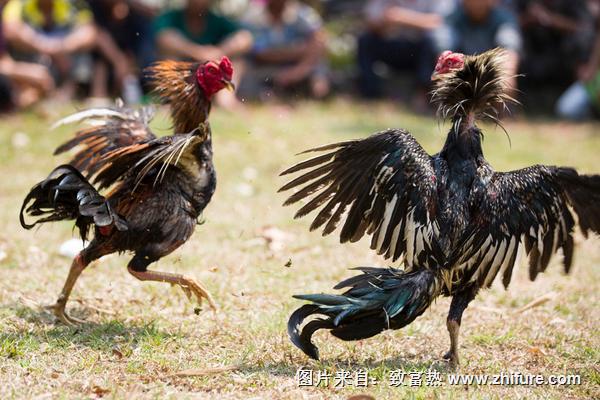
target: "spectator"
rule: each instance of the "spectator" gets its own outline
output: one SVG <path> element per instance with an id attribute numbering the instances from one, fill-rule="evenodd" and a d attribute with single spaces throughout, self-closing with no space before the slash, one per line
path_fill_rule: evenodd
<path id="1" fill-rule="evenodd" d="M 21 52 L 26 54 L 29 59 L 49 64 L 57 82 L 61 85 L 61 92 L 64 97 L 70 98 L 73 94 L 77 82 L 89 81 L 91 68 L 90 64 L 89 51 L 96 50 L 110 61 L 114 69 L 119 82 L 123 81 L 130 73 L 126 59 L 108 35 L 98 30 L 91 20 L 91 14 L 87 8 L 74 2 L 66 0 L 11 0 L 8 4 L 4 15 L 7 22 L 7 36 L 10 42 Z"/>
<path id="2" fill-rule="evenodd" d="M 596 18 L 596 36 L 589 59 L 578 68 L 578 80 L 569 87 L 559 98 L 556 105 L 556 112 L 560 117 L 573 120 L 584 120 L 598 114 L 600 110 L 600 3 L 589 3 L 591 13 Z"/>
<path id="3" fill-rule="evenodd" d="M 272 86 L 276 89 L 285 89 L 297 86 L 301 83 L 308 83 L 312 95 L 317 98 L 322 98 L 329 93 L 330 86 L 324 59 L 325 49 L 324 33 L 320 17 L 311 7 L 299 3 L 295 0 L 268 0 L 263 4 L 252 5 L 244 18 L 245 23 L 253 34 L 254 38 L 254 45 L 252 51 L 252 67 L 248 69 L 243 81 L 240 86 L 240 93 L 253 97 L 265 90 L 265 85 Z"/>
<path id="4" fill-rule="evenodd" d="M 131 70 L 139 71 L 155 61 L 154 41 L 152 27 L 152 10 L 134 0 L 87 0 L 97 25 L 102 31 L 109 35 L 119 48 L 127 57 Z M 102 59 L 97 59 L 94 68 L 94 82 L 98 89 L 95 93 L 103 93 L 105 97 L 108 91 L 109 72 L 106 61 Z M 127 103 L 137 103 L 140 99 L 141 94 L 139 80 L 132 75 L 124 84 L 123 97 Z"/>
<path id="5" fill-rule="evenodd" d="M 7 52 L 2 19 L 3 11 L 8 0 L 0 0 L 0 111 L 7 111 L 15 107 L 26 107 L 34 103 L 53 88 L 54 82 L 48 70 L 43 66 L 36 64 L 21 62 L 16 62 Z"/>
<path id="6" fill-rule="evenodd" d="M 513 77 L 511 81 L 511 86 L 516 88 L 516 75 L 522 43 L 516 16 L 512 13 L 497 4 L 497 0 L 462 0 L 462 2 L 452 14 L 446 19 L 447 38 L 449 42 L 446 47 L 450 49 L 468 54 L 477 54 L 496 47 L 501 47 L 507 50 L 506 66 L 508 74 Z"/>
<path id="7" fill-rule="evenodd" d="M 436 52 L 432 32 L 442 24 L 442 18 L 438 9 L 444 2 L 433 0 L 370 0 L 366 7 L 367 31 L 358 38 L 358 52 L 359 82 L 361 93 L 366 98 L 376 98 L 382 96 L 382 87 L 381 80 L 374 69 L 377 62 L 383 62 L 394 69 L 412 72 L 415 76 L 417 84 L 417 95 L 415 99 L 415 107 L 422 109 L 427 105 L 426 92 L 430 82 L 430 77 L 435 61 Z"/>
<path id="8" fill-rule="evenodd" d="M 517 3 L 520 14 L 521 29 L 523 33 L 524 45 L 522 72 L 526 75 L 529 82 L 545 83 L 550 82 L 568 84 L 574 80 L 577 68 L 586 61 L 590 51 L 590 45 L 593 41 L 593 18 L 588 8 L 585 0 L 519 0 Z"/>
<path id="9" fill-rule="evenodd" d="M 219 59 L 224 55 L 231 57 L 237 57 L 242 56 L 248 52 L 252 45 L 252 36 L 247 30 L 243 30 L 236 22 L 214 12 L 210 8 L 212 0 L 187 0 L 185 8 L 168 11 L 158 17 L 155 21 L 155 31 L 157 43 L 164 56 L 203 62 L 209 60 Z M 216 95 L 217 102 L 226 107 L 232 108 L 237 102 L 231 93 L 224 91 Z M 236 85 L 239 81 L 241 68 L 239 60 L 234 78 Z"/>

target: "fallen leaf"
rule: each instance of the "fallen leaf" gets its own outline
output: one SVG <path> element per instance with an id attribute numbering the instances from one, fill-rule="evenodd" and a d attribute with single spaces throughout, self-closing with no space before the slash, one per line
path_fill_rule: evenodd
<path id="1" fill-rule="evenodd" d="M 110 393 L 110 389 L 106 389 L 96 385 L 93 385 L 91 389 L 92 393 L 97 397 L 95 398 L 99 398 L 103 397 L 109 393 Z"/>
<path id="2" fill-rule="evenodd" d="M 522 313 L 532 308 L 536 307 L 545 303 L 556 297 L 556 293 L 554 292 L 550 292 L 546 294 L 535 299 L 529 303 L 514 312 L 517 313 Z"/>
<path id="3" fill-rule="evenodd" d="M 112 354 L 116 356 L 117 358 L 122 359 L 124 356 L 122 352 L 117 348 L 113 348 L 112 350 Z"/>
<path id="4" fill-rule="evenodd" d="M 527 350 L 533 355 L 540 356 L 545 356 L 547 355 L 541 348 L 537 347 L 531 347 Z"/>

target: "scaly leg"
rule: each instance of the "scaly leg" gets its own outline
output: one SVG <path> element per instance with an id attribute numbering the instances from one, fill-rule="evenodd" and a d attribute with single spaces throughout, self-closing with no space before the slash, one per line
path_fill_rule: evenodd
<path id="1" fill-rule="evenodd" d="M 447 320 L 447 327 L 450 337 L 450 348 L 448 352 L 443 356 L 444 359 L 449 360 L 451 367 L 456 368 L 460 362 L 458 352 L 458 342 L 460 326 L 460 322 L 449 318 Z"/>
<path id="2" fill-rule="evenodd" d="M 182 275 L 164 272 L 144 270 L 146 271 L 136 271 L 130 263 L 128 270 L 133 276 L 142 281 L 150 281 L 165 282 L 180 286 L 189 299 L 193 293 L 201 305 L 203 300 L 205 298 L 213 311 L 218 310 L 210 294 L 200 283 L 193 279 Z"/>
<path id="3" fill-rule="evenodd" d="M 85 256 L 83 252 L 81 252 L 73 260 L 69 273 L 62 290 L 55 304 L 44 307 L 46 309 L 50 311 L 63 323 L 71 326 L 85 322 L 85 321 L 69 316 L 65 311 L 65 307 L 73 287 L 81 273 L 89 263 L 85 260 Z"/>
<path id="4" fill-rule="evenodd" d="M 459 334 L 462 315 L 464 311 L 477 294 L 477 288 L 472 287 L 454 295 L 451 304 L 447 319 L 447 327 L 450 337 L 450 350 L 442 357 L 449 361 L 452 368 L 457 368 L 460 362 L 458 351 Z"/>

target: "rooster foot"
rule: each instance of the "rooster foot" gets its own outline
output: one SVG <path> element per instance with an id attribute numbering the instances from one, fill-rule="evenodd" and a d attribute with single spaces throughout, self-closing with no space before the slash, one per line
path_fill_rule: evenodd
<path id="1" fill-rule="evenodd" d="M 443 359 L 449 361 L 450 367 L 454 370 L 458 368 L 459 364 L 459 359 L 458 354 L 451 350 L 449 350 L 445 355 L 444 353 Z"/>
<path id="2" fill-rule="evenodd" d="M 54 314 L 56 318 L 66 325 L 71 326 L 75 326 L 80 324 L 84 324 L 86 321 L 73 317 L 67 314 L 65 310 L 65 304 L 57 302 L 57 303 L 50 305 L 44 307 L 44 309 Z"/>
<path id="3" fill-rule="evenodd" d="M 211 309 L 215 312 L 217 311 L 217 307 L 209 292 L 198 282 L 191 278 L 184 278 L 184 281 L 179 285 L 189 299 L 191 300 L 193 294 L 201 306 L 203 299 L 206 299 Z"/>

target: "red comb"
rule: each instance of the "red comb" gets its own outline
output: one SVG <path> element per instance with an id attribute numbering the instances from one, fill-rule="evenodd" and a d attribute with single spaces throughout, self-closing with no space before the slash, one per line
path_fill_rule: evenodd
<path id="1" fill-rule="evenodd" d="M 225 79 L 230 80 L 232 79 L 233 72 L 233 68 L 232 64 L 230 60 L 227 56 L 223 56 L 220 62 L 219 67 Z"/>

